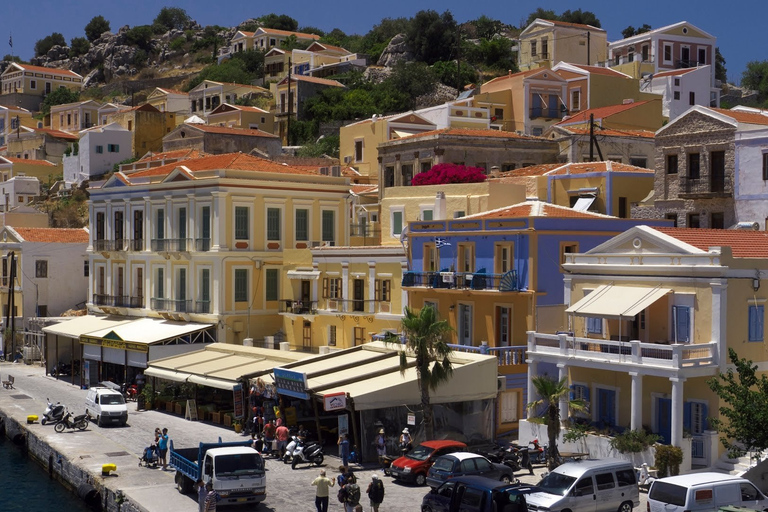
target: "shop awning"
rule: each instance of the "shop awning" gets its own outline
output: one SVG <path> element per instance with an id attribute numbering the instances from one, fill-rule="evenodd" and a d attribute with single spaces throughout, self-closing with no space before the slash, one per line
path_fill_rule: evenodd
<path id="1" fill-rule="evenodd" d="M 178 372 L 153 367 L 149 366 L 144 372 L 145 375 L 151 377 L 155 377 L 176 382 L 186 382 L 190 376 L 188 373 Z"/>
<path id="2" fill-rule="evenodd" d="M 57 335 L 72 338 L 79 338 L 81 335 L 104 329 L 110 329 L 132 321 L 132 319 L 123 317 L 111 316 L 85 315 L 86 316 L 74 317 L 69 320 L 42 328 L 45 333 Z"/>
<path id="3" fill-rule="evenodd" d="M 213 326 L 209 324 L 186 322 L 179 322 L 155 318 L 142 318 L 130 320 L 116 325 L 85 333 L 92 338 L 105 338 L 112 339 L 116 337 L 125 342 L 140 343 L 149 345 L 187 336 L 197 332 L 205 331 Z"/>
<path id="4" fill-rule="evenodd" d="M 287 275 L 288 279 L 313 280 L 318 280 L 320 273 L 320 271 L 312 270 L 288 270 Z"/>
<path id="5" fill-rule="evenodd" d="M 615 319 L 624 319 L 631 318 L 673 290 L 666 288 L 647 288 L 611 285 L 602 285 L 577 302 L 565 311 L 579 316 L 588 316 Z"/>
<path id="6" fill-rule="evenodd" d="M 420 394 L 416 372 L 414 368 L 415 358 L 408 355 L 407 360 L 411 366 L 401 375 L 399 352 L 405 348 L 381 342 L 372 342 L 352 349 L 348 349 L 288 365 L 283 368 L 306 374 L 308 390 L 318 397 L 341 392 L 348 394 L 353 400 L 356 411 L 420 404 Z M 452 355 L 453 375 L 449 382 L 440 385 L 431 395 L 432 403 L 450 403 L 494 398 L 497 393 L 497 359 L 493 356 L 472 353 L 456 352 Z"/>
<path id="7" fill-rule="evenodd" d="M 592 204 L 596 198 L 595 196 L 586 196 L 584 197 L 579 197 L 578 199 L 572 208 L 577 211 L 583 211 L 581 212 L 587 211 Z"/>
<path id="8" fill-rule="evenodd" d="M 188 382 L 189 382 L 213 388 L 232 391 L 234 387 L 238 382 L 236 381 L 225 380 L 208 377 L 197 375 L 190 375 Z"/>

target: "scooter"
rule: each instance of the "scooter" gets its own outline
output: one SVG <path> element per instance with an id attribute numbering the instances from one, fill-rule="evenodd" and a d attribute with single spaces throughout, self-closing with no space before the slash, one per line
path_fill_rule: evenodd
<path id="1" fill-rule="evenodd" d="M 294 454 L 294 452 L 298 447 L 301 439 L 297 436 L 291 436 L 291 440 L 286 447 L 285 452 L 282 458 L 284 463 L 286 464 L 290 462 Z"/>
<path id="2" fill-rule="evenodd" d="M 296 449 L 294 450 L 291 462 L 292 469 L 295 469 L 298 464 L 303 462 L 304 463 L 314 464 L 318 466 L 322 465 L 324 458 L 322 451 L 322 447 L 319 443 L 313 442 L 305 443 L 300 441 Z"/>
<path id="3" fill-rule="evenodd" d="M 73 429 L 77 429 L 83 431 L 87 429 L 89 423 L 87 414 L 80 415 L 73 417 L 71 412 L 67 411 L 62 420 L 57 423 L 54 428 L 57 433 L 63 432 L 66 428 Z"/>
<path id="4" fill-rule="evenodd" d="M 136 401 L 138 394 L 138 388 L 136 384 L 133 384 L 129 386 L 124 383 L 121 390 L 126 401 Z"/>
<path id="5" fill-rule="evenodd" d="M 50 399 L 46 398 L 47 402 L 47 407 L 45 411 L 41 420 L 41 424 L 44 425 L 49 422 L 52 423 L 58 423 L 63 418 L 65 411 L 65 406 L 58 402 L 54 405 L 50 402 Z"/>
<path id="6" fill-rule="evenodd" d="M 545 444 L 544 446 L 540 445 L 538 439 L 535 439 L 529 443 L 528 450 L 531 464 L 547 464 L 547 447 Z"/>

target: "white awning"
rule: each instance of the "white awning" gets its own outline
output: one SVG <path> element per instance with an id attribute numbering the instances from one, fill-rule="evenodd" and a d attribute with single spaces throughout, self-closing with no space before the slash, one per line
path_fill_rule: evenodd
<path id="1" fill-rule="evenodd" d="M 602 285 L 577 302 L 565 311 L 579 316 L 589 316 L 615 319 L 632 318 L 672 290 L 665 288 L 648 288 L 608 285 Z"/>
<path id="2" fill-rule="evenodd" d="M 587 211 L 592 204 L 595 200 L 595 196 L 589 196 L 585 197 L 580 197 L 572 208 L 577 211 L 581 211 L 583 212 Z"/>
<path id="3" fill-rule="evenodd" d="M 122 340 L 127 342 L 151 344 L 182 336 L 209 328 L 212 324 L 207 324 L 188 322 L 178 322 L 154 318 L 140 318 L 125 322 L 113 327 L 88 332 L 88 337 L 103 338 L 112 332 Z"/>
<path id="4" fill-rule="evenodd" d="M 70 338 L 78 338 L 82 335 L 96 331 L 115 327 L 133 321 L 129 318 L 108 316 L 84 315 L 86 316 L 74 317 L 70 320 L 51 325 L 43 328 L 44 333 L 58 335 Z"/>
<path id="5" fill-rule="evenodd" d="M 189 376 L 188 382 L 189 382 L 213 388 L 232 391 L 234 387 L 238 382 L 236 381 L 225 380 L 208 377 L 194 374 Z"/>
<path id="6" fill-rule="evenodd" d="M 315 280 L 319 279 L 320 271 L 312 270 L 288 270 L 287 275 L 288 279 L 311 280 Z"/>
<path id="7" fill-rule="evenodd" d="M 176 382 L 185 382 L 189 379 L 190 374 L 182 372 L 178 372 L 171 370 L 167 370 L 150 366 L 144 371 L 145 376 L 155 377 Z"/>

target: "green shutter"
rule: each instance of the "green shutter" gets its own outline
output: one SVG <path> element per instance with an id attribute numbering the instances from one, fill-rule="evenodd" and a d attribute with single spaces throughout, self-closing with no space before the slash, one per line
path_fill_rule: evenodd
<path id="1" fill-rule="evenodd" d="M 266 301 L 278 301 L 278 269 L 266 269 Z"/>
<path id="2" fill-rule="evenodd" d="M 235 302 L 248 302 L 248 269 L 235 269 L 234 281 L 235 295 Z"/>
<path id="3" fill-rule="evenodd" d="M 322 213 L 322 241 L 327 242 L 335 242 L 335 218 L 334 211 L 324 210 Z"/>
<path id="4" fill-rule="evenodd" d="M 278 241 L 280 240 L 280 209 L 276 208 L 267 208 L 267 240 Z"/>
<path id="5" fill-rule="evenodd" d="M 297 241 L 309 241 L 308 210 L 306 209 L 296 209 L 296 230 L 295 237 Z"/>
<path id="6" fill-rule="evenodd" d="M 235 239 L 240 240 L 249 240 L 249 229 L 248 225 L 249 207 L 235 207 Z"/>
<path id="7" fill-rule="evenodd" d="M 402 226 L 403 212 L 398 211 L 394 211 L 392 214 L 392 231 L 393 235 L 398 236 L 402 233 Z"/>

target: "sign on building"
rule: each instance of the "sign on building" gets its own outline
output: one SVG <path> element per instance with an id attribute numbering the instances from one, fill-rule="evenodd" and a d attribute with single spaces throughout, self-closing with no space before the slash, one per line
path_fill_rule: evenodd
<path id="1" fill-rule="evenodd" d="M 346 408 L 346 392 L 338 392 L 324 395 L 324 411 L 329 412 L 344 409 Z"/>
<path id="2" fill-rule="evenodd" d="M 275 386 L 279 394 L 302 399 L 309 399 L 309 394 L 307 391 L 307 381 L 306 374 L 302 372 L 298 372 L 281 368 L 274 368 L 274 372 Z"/>

